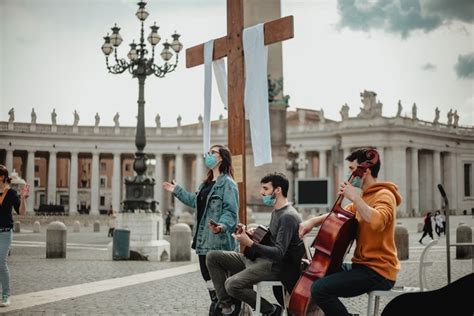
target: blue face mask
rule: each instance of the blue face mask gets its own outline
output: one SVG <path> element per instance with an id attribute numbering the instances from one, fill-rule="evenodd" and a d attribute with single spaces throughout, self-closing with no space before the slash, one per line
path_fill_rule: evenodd
<path id="1" fill-rule="evenodd" d="M 270 195 L 266 195 L 262 197 L 263 204 L 267 206 L 274 206 L 274 205 L 276 202 L 276 198 L 273 193 Z"/>
<path id="2" fill-rule="evenodd" d="M 358 177 L 354 177 L 351 182 L 351 185 L 357 188 L 361 188 L 362 184 L 362 180 L 361 178 L 357 176 Z M 351 174 L 350 172 L 347 177 L 348 179 L 351 175 Z"/>
<path id="3" fill-rule="evenodd" d="M 208 153 L 206 153 L 205 157 L 205 161 L 204 161 L 207 168 L 212 169 L 213 169 L 217 166 L 218 162 L 216 157 L 215 156 Z"/>

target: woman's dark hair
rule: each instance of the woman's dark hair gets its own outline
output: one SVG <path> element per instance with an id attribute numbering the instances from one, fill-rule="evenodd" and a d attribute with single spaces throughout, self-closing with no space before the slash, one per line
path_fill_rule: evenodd
<path id="1" fill-rule="evenodd" d="M 223 145 L 214 145 L 210 147 L 212 148 L 217 148 L 222 159 L 222 160 L 219 167 L 219 172 L 223 173 L 230 175 L 233 179 L 234 173 L 233 175 L 232 158 L 230 150 L 225 146 Z M 207 183 L 212 182 L 213 178 L 213 173 L 212 169 L 208 171 L 207 176 L 204 182 Z"/>
<path id="2" fill-rule="evenodd" d="M 3 183 L 11 183 L 11 177 L 9 177 L 9 173 L 7 168 L 3 165 L 0 165 L 0 176 L 4 176 Z"/>
<path id="3" fill-rule="evenodd" d="M 357 163 L 360 164 L 368 160 L 370 160 L 369 159 L 366 154 L 369 149 L 372 150 L 377 150 L 374 148 L 364 148 L 353 151 L 349 156 L 348 156 L 344 159 L 351 162 L 357 159 Z M 380 156 L 379 157 L 379 158 L 375 164 L 371 167 L 368 168 L 371 170 L 371 175 L 375 178 L 377 178 L 380 168 L 381 167 Z"/>

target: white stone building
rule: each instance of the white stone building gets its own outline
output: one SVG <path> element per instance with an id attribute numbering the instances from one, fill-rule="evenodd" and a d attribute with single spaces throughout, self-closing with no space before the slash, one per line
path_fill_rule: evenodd
<path id="1" fill-rule="evenodd" d="M 341 121 L 326 120 L 320 111 L 300 109 L 287 113 L 286 137 L 289 150 L 288 156 L 307 159 L 308 167 L 298 173 L 297 178 L 328 177 L 332 180 L 334 198 L 337 185 L 347 172 L 344 159 L 354 148 L 371 146 L 376 147 L 380 153 L 382 164 L 379 179 L 396 182 L 404 199 L 399 211 L 400 216 L 418 214 L 443 208 L 437 186 L 438 182 L 443 184 L 450 200 L 450 207 L 458 214 L 474 212 L 474 128 L 458 126 L 457 121 L 446 124 L 439 122 L 439 118 L 432 122 L 423 121 L 412 117 L 382 117 L 382 103 L 376 102 L 375 93 L 365 91 L 362 95 L 363 106 L 358 117 L 348 117 L 346 105 L 341 110 Z M 69 213 L 76 213 L 83 202 L 93 215 L 111 206 L 117 211 L 124 196 L 123 177 L 132 175 L 131 165 L 135 148 L 135 127 L 125 127 L 85 126 L 27 123 L 11 121 L 0 123 L 0 161 L 11 171 L 15 163 L 18 173 L 30 183 L 37 183 L 31 189 L 31 199 L 27 209 L 30 213 L 42 203 L 63 204 Z M 194 190 L 205 174 L 202 155 L 202 122 L 192 125 L 172 127 L 148 127 L 146 152 L 150 160 L 149 172 L 156 180 L 155 199 L 160 202 L 160 210 L 167 210 L 174 207 L 171 197 L 161 189 L 161 181 L 175 179 L 189 190 Z M 213 121 L 212 143 L 225 143 L 227 139 L 226 120 Z M 248 203 L 250 207 L 259 208 L 258 192 L 248 183 Z M 248 179 L 256 187 L 262 174 L 253 174 Z M 180 203 L 176 203 L 177 214 L 186 208 Z M 62 183 L 58 179 L 58 171 L 67 175 Z M 46 180 L 38 184 L 38 176 L 42 171 Z M 79 169 L 90 164 L 88 171 Z"/>

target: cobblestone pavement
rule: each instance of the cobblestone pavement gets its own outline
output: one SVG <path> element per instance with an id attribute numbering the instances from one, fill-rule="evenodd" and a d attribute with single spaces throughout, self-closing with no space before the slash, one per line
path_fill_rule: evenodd
<path id="1" fill-rule="evenodd" d="M 35 234 L 27 231 L 32 228 L 25 227 L 22 233 L 15 235 L 9 264 L 11 272 L 12 297 L 12 306 L 15 305 L 15 295 L 109 279 L 175 267 L 190 263 L 127 261 L 112 261 L 106 247 L 110 240 L 105 237 L 106 232 L 92 233 L 92 228 L 86 228 L 80 233 L 68 232 L 68 246 L 67 259 L 45 259 L 45 250 L 44 245 L 45 233 Z M 73 298 L 14 311 L 7 313 L 13 315 L 206 315 L 210 300 L 199 272 L 193 272 L 164 279 Z M 418 259 L 424 247 L 417 242 L 421 234 L 416 231 L 421 218 L 399 219 L 399 222 L 409 230 L 410 258 L 403 261 L 397 284 L 405 286 L 418 286 Z M 429 258 L 435 263 L 427 271 L 428 285 L 431 290 L 447 285 L 445 236 L 439 239 L 439 244 L 431 249 Z M 456 260 L 454 246 L 451 255 L 452 281 L 472 272 L 472 260 Z M 367 294 L 358 297 L 343 300 L 350 312 L 365 315 L 367 306 Z M 451 218 L 451 242 L 456 241 L 456 228 L 461 221 L 473 228 L 473 219 L 469 216 L 457 216 Z M 265 224 L 267 218 L 261 215 L 257 219 Z M 388 301 L 382 297 L 380 311 Z M 272 297 L 269 290 L 265 290 L 268 298 Z M 425 244 L 429 241 L 425 238 Z"/>

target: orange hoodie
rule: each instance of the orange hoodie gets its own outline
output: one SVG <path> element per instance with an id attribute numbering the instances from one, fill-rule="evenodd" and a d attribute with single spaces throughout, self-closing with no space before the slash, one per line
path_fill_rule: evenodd
<path id="1" fill-rule="evenodd" d="M 396 281 L 397 274 L 400 268 L 394 237 L 396 221 L 396 207 L 401 204 L 402 197 L 398 192 L 398 188 L 394 183 L 388 182 L 379 182 L 372 185 L 363 192 L 362 199 L 371 207 L 375 210 L 371 217 L 370 222 L 366 222 L 356 210 L 352 203 L 347 206 L 346 209 L 356 214 L 356 218 L 359 222 L 356 240 L 356 248 L 351 262 L 366 265 L 387 279 Z"/>

